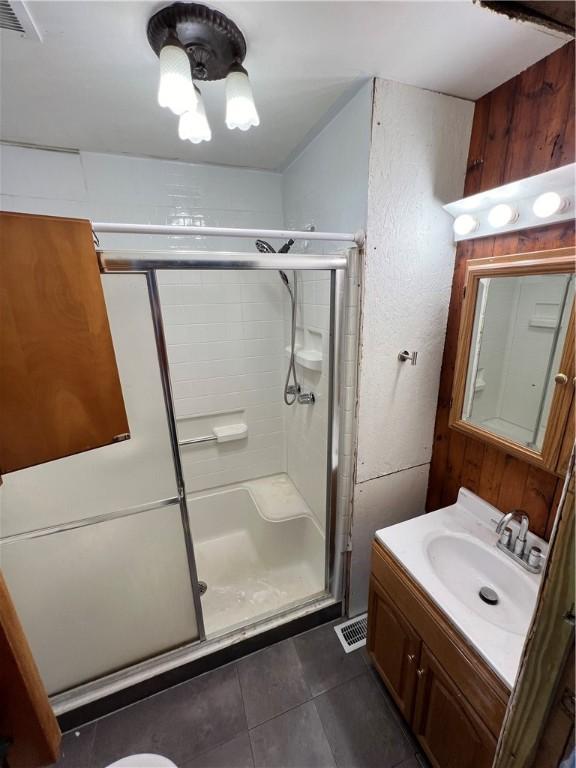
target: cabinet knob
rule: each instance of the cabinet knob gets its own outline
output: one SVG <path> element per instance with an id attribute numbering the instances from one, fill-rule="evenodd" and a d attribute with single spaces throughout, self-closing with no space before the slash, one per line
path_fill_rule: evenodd
<path id="1" fill-rule="evenodd" d="M 422 668 L 421 668 L 417 670 L 416 673 L 419 678 L 423 677 L 425 670 Z"/>
<path id="2" fill-rule="evenodd" d="M 554 378 L 555 382 L 558 384 L 564 385 L 567 384 L 568 380 L 568 376 L 566 374 L 562 373 L 557 373 Z"/>
<path id="3" fill-rule="evenodd" d="M 415 654 L 408 654 L 408 658 L 407 656 L 409 662 L 412 663 L 414 662 L 416 657 Z"/>

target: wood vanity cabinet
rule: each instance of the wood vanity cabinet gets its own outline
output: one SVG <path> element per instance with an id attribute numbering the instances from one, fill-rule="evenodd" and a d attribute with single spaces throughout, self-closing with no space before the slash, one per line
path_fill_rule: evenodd
<path id="1" fill-rule="evenodd" d="M 434 768 L 491 768 L 509 695 L 509 690 L 454 627 L 388 550 L 375 541 L 373 548 L 369 601 L 367 649 L 372 662 Z"/>
<path id="2" fill-rule="evenodd" d="M 108 321 L 97 257 L 93 243 L 90 221 L 0 212 L 0 475 L 9 472 L 103 446 L 129 437 L 129 429 Z"/>

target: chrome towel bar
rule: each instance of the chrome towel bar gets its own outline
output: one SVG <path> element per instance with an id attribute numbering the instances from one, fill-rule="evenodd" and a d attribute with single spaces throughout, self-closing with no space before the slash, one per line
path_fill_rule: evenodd
<path id="1" fill-rule="evenodd" d="M 195 438 L 191 438 L 178 441 L 179 446 L 184 446 L 197 444 L 216 441 L 218 439 L 216 435 L 211 435 L 209 436 L 203 436 Z"/>

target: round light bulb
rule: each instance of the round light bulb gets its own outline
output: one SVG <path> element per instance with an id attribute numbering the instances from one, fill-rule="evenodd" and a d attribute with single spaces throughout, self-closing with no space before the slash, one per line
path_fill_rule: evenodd
<path id="1" fill-rule="evenodd" d="M 210 141 L 212 137 L 211 130 L 207 118 L 203 101 L 199 90 L 195 88 L 197 100 L 195 109 L 188 111 L 181 115 L 178 127 L 178 135 L 181 140 L 188 140 L 195 144 L 201 143 L 203 141 Z"/>
<path id="2" fill-rule="evenodd" d="M 518 216 L 517 211 L 510 205 L 503 203 L 495 206 L 489 211 L 488 220 L 491 226 L 495 228 L 501 228 L 508 225 L 514 221 L 515 221 Z"/>
<path id="3" fill-rule="evenodd" d="M 540 218 L 548 218 L 563 211 L 567 206 L 568 201 L 555 192 L 547 192 L 538 196 L 534 202 L 532 208 L 534 214 Z"/>
<path id="4" fill-rule="evenodd" d="M 158 94 L 158 102 L 161 107 L 169 108 L 174 114 L 179 115 L 196 108 L 197 98 L 192 80 L 189 60 L 185 51 L 177 46 L 167 45 L 162 48 L 159 56 L 160 62 L 160 80 Z"/>
<path id="5" fill-rule="evenodd" d="M 453 229 L 456 234 L 462 236 L 470 234 L 478 228 L 479 222 L 477 218 L 469 214 L 461 214 L 454 220 Z"/>
<path id="6" fill-rule="evenodd" d="M 250 127 L 260 125 L 259 117 L 254 102 L 251 85 L 246 71 L 239 65 L 235 65 L 226 77 L 226 124 L 229 129 L 238 128 L 243 131 L 247 131 Z"/>

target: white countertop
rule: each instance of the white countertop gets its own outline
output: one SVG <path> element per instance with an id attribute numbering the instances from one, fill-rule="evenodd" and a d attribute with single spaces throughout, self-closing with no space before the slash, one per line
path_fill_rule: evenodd
<path id="1" fill-rule="evenodd" d="M 476 649 L 507 686 L 513 688 L 522 650 L 535 605 L 541 576 L 529 573 L 496 547 L 498 536 L 495 531 L 496 523 L 502 516 L 501 512 L 466 489 L 461 489 L 456 504 L 375 532 L 377 539 L 395 556 Z M 479 600 L 478 590 L 483 585 L 496 589 L 500 598 L 499 605 L 491 606 Z M 537 544 L 546 554 L 547 544 L 530 533 L 527 545 Z M 477 553 L 484 569 L 476 572 L 474 562 Z M 455 550 L 446 557 L 443 546 L 446 541 Z M 486 572 L 484 558 L 491 566 Z"/>

